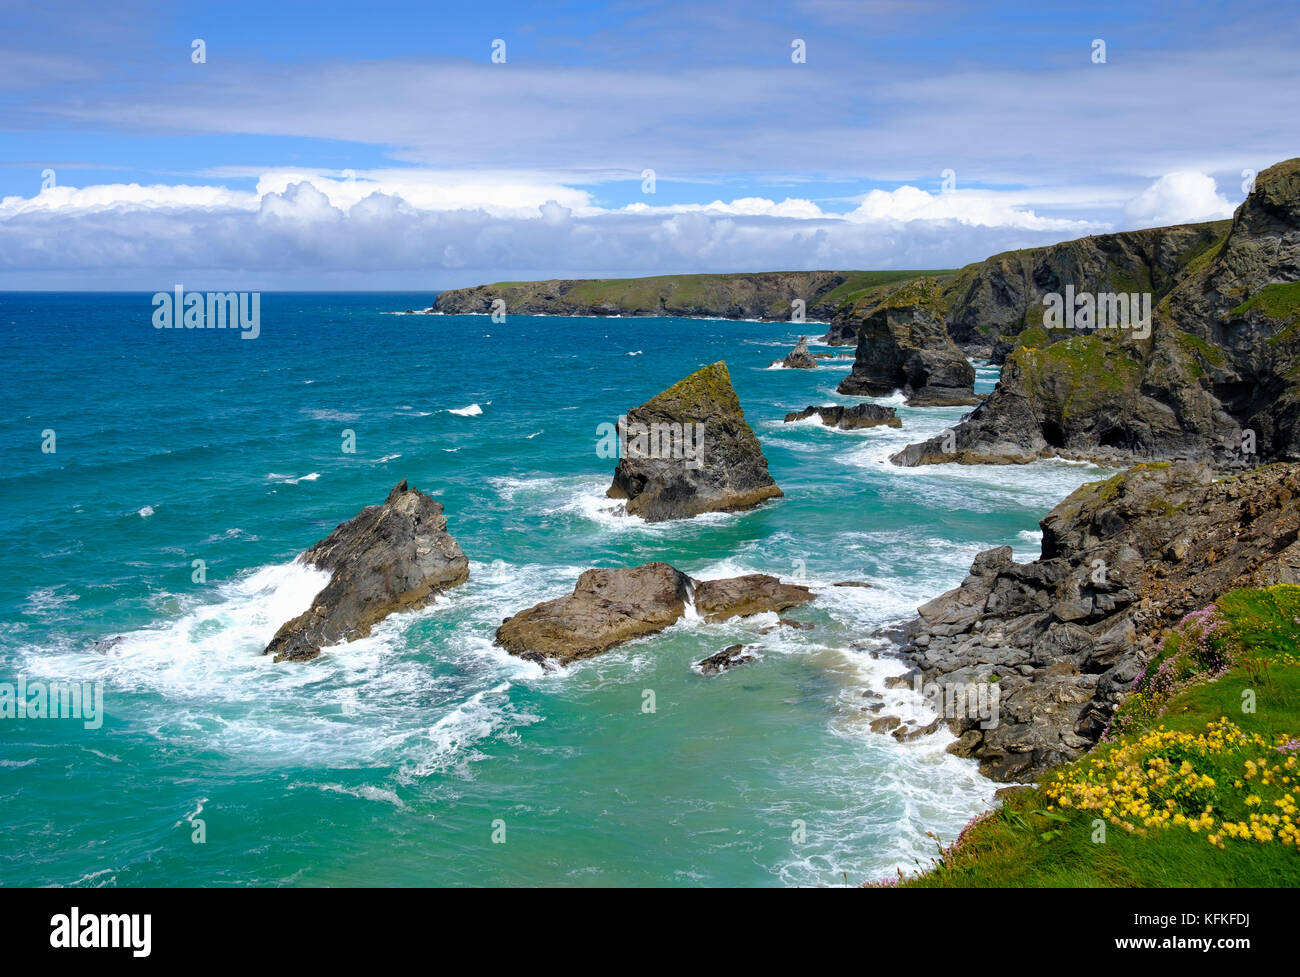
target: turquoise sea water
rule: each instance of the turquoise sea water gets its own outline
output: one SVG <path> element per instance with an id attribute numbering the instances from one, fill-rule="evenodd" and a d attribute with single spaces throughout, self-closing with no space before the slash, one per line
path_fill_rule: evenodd
<path id="1" fill-rule="evenodd" d="M 954 423 L 963 410 L 898 408 L 905 427 L 852 433 L 780 422 L 787 410 L 853 400 L 833 394 L 850 361 L 829 361 L 813 372 L 767 369 L 799 335 L 793 324 L 700 320 L 396 315 L 431 303 L 431 295 L 263 294 L 261 335 L 152 329 L 149 295 L 0 294 L 0 326 L 6 377 L 0 389 L 0 622 L 0 679 L 100 681 L 108 717 L 98 730 L 72 720 L 0 719 L 0 885 L 832 885 L 876 879 L 934 854 L 927 830 L 950 840 L 998 787 L 943 750 L 947 732 L 907 745 L 869 732 L 860 694 L 903 667 L 871 653 L 888 643 L 870 635 L 961 580 L 978 550 L 1009 543 L 1022 560 L 1037 555 L 1037 521 L 1075 486 L 1101 473 L 1082 465 L 902 470 L 883 462 L 889 453 Z M 605 512 L 612 464 L 596 456 L 596 429 L 697 368 L 723 358 L 785 498 L 753 511 L 652 526 Z M 471 564 L 471 581 L 423 611 L 387 619 L 372 636 L 307 663 L 273 664 L 259 653 L 278 625 L 306 607 L 322 579 L 293 558 L 365 505 L 379 502 L 400 478 L 440 499 Z M 663 560 L 701 578 L 757 571 L 808 578 L 819 598 L 791 615 L 817 626 L 761 633 L 774 617 L 707 625 L 694 621 L 551 674 L 491 646 L 502 617 L 570 590 L 582 569 Z M 716 678 L 695 675 L 690 664 L 738 641 L 761 646 L 760 659 Z M 997 371 L 981 367 L 978 390 L 991 390 Z M 207 584 L 192 582 L 194 559 L 206 561 Z M 899 690 L 886 712 L 916 708 Z M 56 432 L 57 452 L 41 453 L 44 430 Z M 872 589 L 829 587 L 838 580 L 870 581 Z M 117 634 L 125 639 L 104 653 L 93 642 Z M 356 454 L 341 451 L 345 429 L 355 432 Z M 192 818 L 204 821 L 206 843 L 194 843 Z"/>

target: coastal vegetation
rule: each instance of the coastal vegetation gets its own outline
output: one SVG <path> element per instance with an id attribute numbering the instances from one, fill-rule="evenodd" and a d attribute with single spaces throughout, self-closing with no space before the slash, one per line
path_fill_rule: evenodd
<path id="1" fill-rule="evenodd" d="M 1237 588 L 1170 628 L 1101 742 L 1091 753 L 1044 776 L 1038 786 L 1008 789 L 1001 808 L 978 817 L 917 876 L 897 882 L 908 887 L 1029 886 L 1294 886 L 1300 883 L 1300 586 Z"/>

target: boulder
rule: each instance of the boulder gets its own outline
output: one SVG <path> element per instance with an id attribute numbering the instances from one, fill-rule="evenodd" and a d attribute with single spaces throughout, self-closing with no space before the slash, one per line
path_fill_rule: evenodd
<path id="1" fill-rule="evenodd" d="M 422 607 L 440 593 L 465 582 L 469 576 L 468 560 L 448 530 L 442 504 L 400 481 L 382 505 L 368 506 L 301 555 L 300 561 L 331 573 L 329 583 L 316 595 L 309 610 L 281 626 L 264 651 L 278 662 L 286 660 L 303 661 L 317 657 L 323 648 L 367 637 L 374 625 L 392 613 Z"/>
<path id="2" fill-rule="evenodd" d="M 563 664 L 597 655 L 617 645 L 664 630 L 685 615 L 687 603 L 693 600 L 698 612 L 710 622 L 782 609 L 814 599 L 808 588 L 784 584 L 772 576 L 756 574 L 722 580 L 696 581 L 666 563 L 656 562 L 634 568 L 588 570 L 582 574 L 572 594 L 535 605 L 504 620 L 495 635 L 496 643 L 512 654 L 541 663 L 551 659 Z"/>
<path id="3" fill-rule="evenodd" d="M 695 372 L 626 415 L 619 423 L 626 449 L 616 468 L 607 497 L 625 500 L 619 511 L 653 522 L 687 518 L 706 512 L 745 510 L 783 494 L 770 475 L 760 443 L 746 421 L 725 363 L 720 361 Z"/>
<path id="4" fill-rule="evenodd" d="M 783 583 L 776 578 L 765 574 L 750 574 L 738 577 L 696 583 L 694 594 L 696 611 L 707 620 L 713 621 L 768 612 L 779 612 L 814 600 L 812 592 L 806 586 Z"/>

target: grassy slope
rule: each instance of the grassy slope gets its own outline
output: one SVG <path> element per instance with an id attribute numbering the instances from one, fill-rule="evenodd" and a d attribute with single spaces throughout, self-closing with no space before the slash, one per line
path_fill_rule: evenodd
<path id="1" fill-rule="evenodd" d="M 1300 643 L 1300 586 L 1236 590 L 1216 603 L 1217 632 L 1203 636 L 1204 626 L 1196 620 L 1170 632 L 1143 680 L 1143 689 L 1124 704 L 1116 723 L 1125 730 L 1084 757 L 1044 778 L 1041 786 L 1012 793 L 1001 808 L 974 821 L 959 841 L 936 858 L 927 872 L 902 883 L 910 887 L 1031 887 L 1300 886 L 1300 851 L 1285 825 L 1297 823 L 1295 801 L 1300 794 Z M 1279 816 L 1278 825 L 1262 824 L 1273 837 L 1235 837 L 1224 831 L 1224 822 L 1251 824 L 1251 816 Z M 1174 773 L 1162 786 L 1150 765 L 1153 757 L 1170 759 Z M 1143 825 L 1151 815 L 1124 805 L 1147 803 L 1155 813 L 1168 811 L 1166 824 Z M 1246 762 L 1265 760 L 1277 770 L 1268 776 L 1250 772 Z M 1255 694 L 1255 712 L 1243 712 L 1243 693 Z M 1161 695 L 1162 677 L 1179 682 L 1170 695 Z M 1105 842 L 1094 841 L 1097 819 L 1105 820 Z M 1230 724 L 1227 737 L 1213 731 L 1225 718 Z M 1279 742 L 1292 740 L 1292 750 L 1278 751 Z M 1125 778 L 1135 777 L 1133 790 L 1124 790 Z M 1186 776 L 1176 774 L 1184 760 L 1189 766 Z M 1210 674 L 1225 663 L 1227 669 L 1216 678 Z M 1234 744 L 1235 728 L 1247 741 Z M 1098 804 L 1100 808 L 1081 810 L 1079 804 Z M 1212 821 L 1187 824 L 1207 814 Z"/>

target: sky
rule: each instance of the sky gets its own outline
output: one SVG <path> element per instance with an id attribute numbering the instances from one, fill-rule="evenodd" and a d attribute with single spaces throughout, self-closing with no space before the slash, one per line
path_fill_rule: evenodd
<path id="1" fill-rule="evenodd" d="M 790 2 L 518 3 L 314 2 L 0 2 L 0 289 L 373 289 L 432 290 L 503 280 L 797 269 L 954 268 L 999 252 L 1110 231 L 1231 216 L 1257 171 L 1300 152 L 1300 20 L 1289 2 L 946 2 L 942 0 L 794 0 Z"/>

